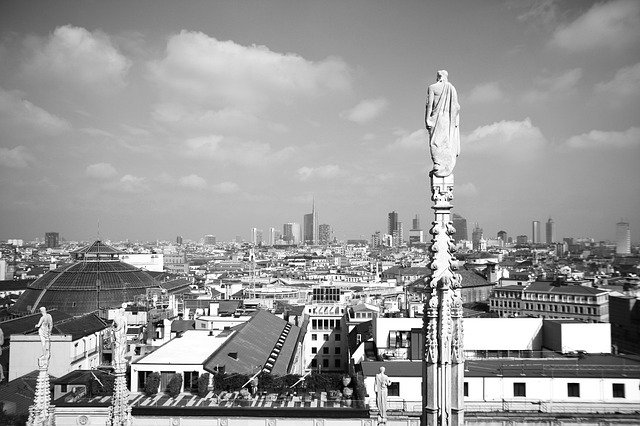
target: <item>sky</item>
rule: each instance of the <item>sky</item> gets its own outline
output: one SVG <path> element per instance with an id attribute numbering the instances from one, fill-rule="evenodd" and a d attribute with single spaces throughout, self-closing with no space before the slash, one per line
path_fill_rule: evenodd
<path id="1" fill-rule="evenodd" d="M 0 239 L 43 237 L 45 232 L 56 231 L 69 240 L 90 240 L 100 234 L 103 239 L 172 240 L 178 235 L 196 240 L 209 233 L 220 240 L 249 237 L 251 227 L 282 229 L 283 222 L 301 222 L 314 200 L 320 223 L 330 223 L 338 239 L 369 238 L 374 231 L 386 231 L 388 212 L 397 211 L 406 231 L 417 213 L 425 230 L 432 219 L 428 172 L 431 166 L 424 124 L 425 89 L 435 81 L 436 71 L 445 68 L 460 97 L 461 153 L 455 169 L 454 211 L 467 218 L 469 230 L 477 221 L 487 238 L 504 229 L 511 236 L 531 233 L 531 221 L 553 218 L 559 236 L 614 240 L 616 221 L 629 221 L 634 243 L 640 240 L 640 4 L 637 0 L 585 1 L 553 0 L 421 1 L 64 1 L 4 0 L 0 8 Z"/>

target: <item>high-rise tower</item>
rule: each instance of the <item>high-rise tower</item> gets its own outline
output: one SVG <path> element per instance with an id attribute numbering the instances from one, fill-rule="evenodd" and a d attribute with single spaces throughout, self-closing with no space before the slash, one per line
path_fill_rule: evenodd
<path id="1" fill-rule="evenodd" d="M 546 223 L 546 241 L 544 241 L 548 244 L 552 244 L 554 243 L 556 238 L 555 233 L 555 226 L 554 221 L 550 217 Z"/>
<path id="2" fill-rule="evenodd" d="M 532 243 L 534 244 L 538 244 L 542 241 L 541 240 L 540 221 L 536 220 L 532 221 Z"/>
<path id="3" fill-rule="evenodd" d="M 388 233 L 389 235 L 393 235 L 394 231 L 396 231 L 398 227 L 398 213 L 394 211 L 393 211 L 388 214 Z"/>
<path id="4" fill-rule="evenodd" d="M 631 239 L 630 228 L 629 223 L 622 220 L 616 224 L 616 254 L 631 254 Z"/>
<path id="5" fill-rule="evenodd" d="M 453 213 L 452 218 L 453 225 L 456 231 L 453 237 L 456 243 L 462 240 L 468 240 L 467 220 L 459 214 Z"/>
<path id="6" fill-rule="evenodd" d="M 312 205 L 312 212 L 309 214 L 305 214 L 303 218 L 304 236 L 304 243 L 314 245 L 318 243 L 318 234 L 319 234 L 317 214 L 315 210 L 315 199 Z"/>

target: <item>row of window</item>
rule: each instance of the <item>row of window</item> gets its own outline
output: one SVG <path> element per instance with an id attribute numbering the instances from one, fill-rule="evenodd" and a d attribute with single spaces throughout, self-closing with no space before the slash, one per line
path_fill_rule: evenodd
<path id="1" fill-rule="evenodd" d="M 539 304 L 529 303 L 524 303 L 524 309 L 533 310 L 554 312 L 571 313 L 581 314 L 596 315 L 597 311 L 596 307 L 587 307 L 568 305 Z"/>
<path id="2" fill-rule="evenodd" d="M 340 355 L 341 353 L 341 349 L 339 346 L 334 348 L 334 354 L 336 355 Z M 323 347 L 322 349 L 322 353 L 326 355 L 329 354 L 329 347 Z M 316 347 L 312 347 L 311 350 L 312 354 L 317 354 L 318 352 L 318 348 Z"/>
<path id="3" fill-rule="evenodd" d="M 410 343 L 410 331 L 389 331 L 389 348 L 405 348 L 409 347 Z"/>
<path id="4" fill-rule="evenodd" d="M 514 382 L 513 385 L 513 397 L 527 397 L 526 383 L 522 382 Z M 612 392 L 613 398 L 625 398 L 626 396 L 624 383 L 612 383 Z M 567 397 L 571 397 L 580 398 L 580 383 L 567 383 Z M 464 381 L 464 396 L 469 397 L 469 383 Z"/>
<path id="5" fill-rule="evenodd" d="M 560 295 L 553 295 L 533 293 L 524 292 L 521 299 L 529 300 L 556 301 L 580 303 L 595 303 L 597 299 L 594 297 L 582 296 Z"/>
<path id="6" fill-rule="evenodd" d="M 341 335 L 340 333 L 336 333 L 335 335 L 334 333 L 334 341 L 341 341 Z M 311 340 L 313 341 L 317 341 L 318 339 L 318 334 L 314 333 L 312 333 L 311 336 Z M 329 341 L 330 335 L 328 334 L 323 334 L 323 340 L 325 341 Z"/>
<path id="7" fill-rule="evenodd" d="M 329 368 L 330 363 L 329 365 L 330 360 L 326 358 L 325 358 L 321 360 L 322 362 L 322 367 L 325 368 Z M 334 368 L 341 368 L 341 359 L 334 359 Z M 313 368 L 317 368 L 318 366 L 318 360 L 314 358 L 314 359 L 311 360 L 311 367 Z"/>
<path id="8" fill-rule="evenodd" d="M 332 330 L 340 327 L 340 319 L 312 319 L 312 329 L 319 330 Z"/>

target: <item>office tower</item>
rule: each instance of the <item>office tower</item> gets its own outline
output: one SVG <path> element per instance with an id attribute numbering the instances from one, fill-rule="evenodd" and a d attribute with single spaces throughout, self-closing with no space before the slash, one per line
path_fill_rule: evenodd
<path id="1" fill-rule="evenodd" d="M 541 242 L 540 221 L 536 220 L 532 221 L 532 242 L 533 244 L 537 244 L 541 243 Z"/>
<path id="2" fill-rule="evenodd" d="M 418 214 L 416 214 L 415 217 L 412 222 L 412 230 L 417 230 L 421 229 L 420 224 L 420 219 Z"/>
<path id="3" fill-rule="evenodd" d="M 276 239 L 276 231 L 274 227 L 270 227 L 269 229 L 267 243 L 269 246 L 273 246 L 277 240 Z"/>
<path id="4" fill-rule="evenodd" d="M 176 238 L 176 244 L 178 245 L 182 245 L 183 241 L 183 237 L 179 235 Z"/>
<path id="5" fill-rule="evenodd" d="M 59 233 L 57 232 L 49 232 L 45 233 L 45 243 L 47 248 L 57 248 L 59 245 Z"/>
<path id="6" fill-rule="evenodd" d="M 616 254 L 631 254 L 631 240 L 630 227 L 628 222 L 621 221 L 616 224 Z"/>
<path id="7" fill-rule="evenodd" d="M 372 248 L 376 248 L 381 246 L 382 244 L 382 236 L 380 231 L 376 231 L 371 237 L 371 244 Z"/>
<path id="8" fill-rule="evenodd" d="M 254 246 L 259 244 L 258 241 L 258 232 L 259 230 L 257 228 L 253 227 L 250 232 L 250 240 L 251 242 Z"/>
<path id="9" fill-rule="evenodd" d="M 503 230 L 502 230 L 497 233 L 497 238 L 501 240 L 503 244 L 506 244 L 508 241 L 507 232 Z"/>
<path id="10" fill-rule="evenodd" d="M 332 239 L 332 230 L 330 225 L 328 224 L 322 224 L 320 225 L 319 226 L 319 243 L 325 245 L 330 243 Z"/>
<path id="11" fill-rule="evenodd" d="M 526 245 L 528 242 L 528 237 L 525 235 L 520 235 L 516 237 L 516 244 L 519 245 Z"/>
<path id="12" fill-rule="evenodd" d="M 283 225 L 283 240 L 289 244 L 299 244 L 301 240 L 301 235 L 300 224 L 295 222 L 291 222 Z"/>
<path id="13" fill-rule="evenodd" d="M 263 243 L 263 230 L 258 228 L 256 232 L 255 245 L 261 246 Z"/>
<path id="14" fill-rule="evenodd" d="M 397 212 L 393 211 L 388 214 L 388 234 L 391 235 L 397 230 L 398 222 L 398 216 Z"/>
<path id="15" fill-rule="evenodd" d="M 209 234 L 204 236 L 204 244 L 207 245 L 215 245 L 216 243 L 216 237 L 213 235 L 212 235 Z"/>
<path id="16" fill-rule="evenodd" d="M 556 238 L 555 233 L 555 226 L 554 221 L 550 218 L 549 218 L 546 224 L 546 243 L 548 244 L 552 244 L 554 243 Z"/>
<path id="17" fill-rule="evenodd" d="M 453 225 L 456 231 L 453 237 L 456 243 L 462 240 L 468 240 L 467 222 L 465 218 L 458 214 L 453 213 L 452 218 Z"/>
<path id="18" fill-rule="evenodd" d="M 478 223 L 476 221 L 474 228 L 472 232 L 472 247 L 474 251 L 480 251 L 481 249 L 481 241 L 483 238 L 483 229 L 479 227 Z"/>
<path id="19" fill-rule="evenodd" d="M 395 231 L 394 232 L 393 237 L 394 235 L 394 246 L 399 247 L 401 246 L 404 241 L 403 228 L 403 223 L 399 221 L 398 221 L 396 226 L 397 226 Z"/>
<path id="20" fill-rule="evenodd" d="M 318 243 L 318 234 L 319 232 L 318 227 L 318 223 L 317 214 L 315 210 L 315 200 L 312 205 L 312 212 L 304 215 L 303 219 L 304 237 L 304 243 L 307 244 L 313 245 Z"/>

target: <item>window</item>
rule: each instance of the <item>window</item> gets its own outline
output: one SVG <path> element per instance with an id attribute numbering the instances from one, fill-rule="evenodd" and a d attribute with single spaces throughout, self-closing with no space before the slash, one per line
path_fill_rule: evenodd
<path id="1" fill-rule="evenodd" d="M 323 334 L 323 339 L 324 341 L 328 341 L 329 339 L 329 334 Z"/>
<path id="2" fill-rule="evenodd" d="M 621 383 L 614 383 L 612 384 L 613 398 L 625 398 L 625 384 Z"/>
<path id="3" fill-rule="evenodd" d="M 315 347 L 312 347 L 311 349 L 311 353 L 313 354 L 317 354 L 317 349 L 319 348 Z"/>
<path id="4" fill-rule="evenodd" d="M 329 354 L 329 349 L 330 348 L 326 347 L 321 348 L 323 349 L 323 354 Z"/>
<path id="5" fill-rule="evenodd" d="M 362 340 L 362 334 L 358 333 L 357 335 L 356 333 L 356 344 L 360 344 Z"/>
<path id="6" fill-rule="evenodd" d="M 67 391 L 67 385 L 65 384 L 60 386 L 60 390 L 62 393 L 66 393 Z"/>
<path id="7" fill-rule="evenodd" d="M 316 359 L 312 359 L 311 363 L 311 367 L 314 368 L 318 367 L 317 366 L 317 361 Z"/>
<path id="8" fill-rule="evenodd" d="M 334 352 L 337 356 L 338 355 L 341 353 L 341 348 L 339 347 L 335 347 Z"/>
<path id="9" fill-rule="evenodd" d="M 516 397 L 526 397 L 526 383 L 520 382 L 514 382 L 513 385 L 513 396 Z"/>
<path id="10" fill-rule="evenodd" d="M 334 367 L 337 368 L 341 368 L 341 360 L 339 359 L 335 359 L 334 362 Z"/>
<path id="11" fill-rule="evenodd" d="M 317 334 L 313 333 L 311 336 L 312 341 L 316 341 L 318 340 L 317 338 Z"/>
<path id="12" fill-rule="evenodd" d="M 580 397 L 580 384 L 578 383 L 567 383 L 567 391 L 568 397 Z"/>
<path id="13" fill-rule="evenodd" d="M 329 359 L 325 359 L 321 360 L 323 361 L 323 367 L 328 368 L 329 366 Z"/>
<path id="14" fill-rule="evenodd" d="M 409 347 L 410 335 L 410 331 L 389 331 L 389 348 L 404 348 Z"/>
<path id="15" fill-rule="evenodd" d="M 341 341 L 341 336 L 338 332 L 336 335 L 335 333 L 334 340 L 337 341 Z"/>
<path id="16" fill-rule="evenodd" d="M 388 396 L 400 396 L 399 389 L 399 382 L 391 382 L 391 383 L 388 388 Z"/>
<path id="17" fill-rule="evenodd" d="M 463 395 L 466 397 L 470 396 L 469 395 L 469 384 L 468 382 L 464 382 L 463 389 Z"/>

